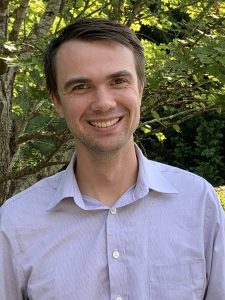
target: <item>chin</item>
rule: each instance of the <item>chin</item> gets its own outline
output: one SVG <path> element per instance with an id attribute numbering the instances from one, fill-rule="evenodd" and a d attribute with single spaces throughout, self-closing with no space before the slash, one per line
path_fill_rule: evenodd
<path id="1" fill-rule="evenodd" d="M 80 148 L 81 153 L 82 151 L 89 152 L 93 154 L 99 154 L 99 155 L 116 153 L 128 147 L 129 147 L 129 145 L 133 144 L 133 135 L 128 134 L 130 135 L 125 135 L 118 137 L 108 136 L 107 138 L 99 139 L 94 139 L 89 136 L 89 137 L 80 136 L 76 136 L 75 139 L 77 145 L 77 149 Z"/>
<path id="2" fill-rule="evenodd" d="M 125 147 L 127 143 L 125 142 L 118 142 L 116 143 L 105 143 L 103 144 L 97 143 L 90 145 L 89 144 L 89 149 L 93 152 L 97 154 L 110 154 L 115 153 L 121 150 Z"/>

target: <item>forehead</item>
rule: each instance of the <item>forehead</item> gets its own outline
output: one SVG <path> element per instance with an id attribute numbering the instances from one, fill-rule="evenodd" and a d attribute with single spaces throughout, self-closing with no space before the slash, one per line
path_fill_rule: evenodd
<path id="1" fill-rule="evenodd" d="M 98 58 L 101 58 L 102 61 L 107 60 L 113 60 L 114 64 L 117 61 L 122 62 L 126 57 L 126 61 L 130 61 L 134 62 L 134 56 L 132 50 L 124 45 L 114 41 L 108 40 L 87 41 L 77 40 L 71 40 L 63 43 L 59 48 L 56 54 L 56 64 L 60 65 L 65 62 L 70 60 L 71 64 L 73 62 L 79 63 L 82 59 L 83 62 L 87 62 L 92 63 L 97 60 L 99 64 Z"/>

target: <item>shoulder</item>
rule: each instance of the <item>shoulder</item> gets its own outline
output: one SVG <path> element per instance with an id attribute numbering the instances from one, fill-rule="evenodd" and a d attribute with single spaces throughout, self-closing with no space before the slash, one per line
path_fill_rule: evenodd
<path id="1" fill-rule="evenodd" d="M 46 210 L 49 203 L 51 201 L 55 194 L 59 185 L 64 171 L 62 171 L 52 176 L 44 178 L 30 187 L 19 193 L 9 199 L 0 207 L 1 221 L 1 226 L 4 226 L 4 224 L 11 224 L 11 225 L 15 224 L 15 226 L 24 224 L 26 220 L 30 220 L 34 214 L 39 215 L 37 214 L 41 214 Z"/>
<path id="2" fill-rule="evenodd" d="M 204 202 L 206 206 L 220 206 L 220 204 L 214 188 L 207 180 L 202 177 L 198 175 L 183 169 L 158 162 L 154 161 L 148 160 L 149 166 L 154 166 L 163 176 L 178 192 L 177 197 L 185 201 L 185 202 L 189 201 L 191 202 L 197 200 L 202 206 Z"/>
<path id="3" fill-rule="evenodd" d="M 211 189 L 212 185 L 208 182 L 202 177 L 189 171 L 176 167 L 162 163 L 154 161 L 150 161 L 161 173 L 170 183 L 178 188 L 181 187 L 187 187 L 187 184 L 191 184 L 191 187 L 196 187 L 199 189 L 200 187 L 205 188 L 207 188 L 206 187 Z"/>
<path id="4" fill-rule="evenodd" d="M 165 200 L 163 203 L 167 202 L 166 208 L 169 209 L 171 206 L 176 212 L 179 212 L 179 216 L 188 216 L 192 223 L 196 224 L 202 220 L 204 224 L 204 230 L 207 232 L 211 232 L 213 226 L 221 224 L 221 227 L 224 227 L 225 217 L 224 211 L 213 186 L 206 180 L 200 176 L 185 170 L 158 162 L 148 160 L 150 166 L 154 166 L 172 186 L 176 189 L 177 193 L 175 194 L 165 194 L 161 196 Z M 171 205 L 172 202 L 175 206 Z"/>

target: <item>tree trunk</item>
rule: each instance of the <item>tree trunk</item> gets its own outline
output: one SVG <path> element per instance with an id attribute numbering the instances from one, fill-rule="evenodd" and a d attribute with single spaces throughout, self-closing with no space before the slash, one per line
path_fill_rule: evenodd
<path id="1" fill-rule="evenodd" d="M 12 100 L 13 87 L 15 76 L 15 72 L 13 68 L 11 68 L 5 74 L 0 77 L 0 174 L 8 173 L 10 165 L 12 156 L 12 150 L 10 146 L 11 145 L 12 129 L 12 116 L 11 112 Z M 9 194 L 10 186 L 10 182 L 6 182 L 0 185 L 0 204 L 4 202 L 7 198 Z"/>

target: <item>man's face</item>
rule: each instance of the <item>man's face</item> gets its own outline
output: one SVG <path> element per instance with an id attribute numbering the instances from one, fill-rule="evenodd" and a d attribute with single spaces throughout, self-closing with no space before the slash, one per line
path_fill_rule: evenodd
<path id="1" fill-rule="evenodd" d="M 52 96 L 53 103 L 61 117 L 64 117 L 70 130 L 76 141 L 77 151 L 82 150 L 91 151 L 97 153 L 107 153 L 119 150 L 125 146 L 133 143 L 133 134 L 139 124 L 140 116 L 140 106 L 143 87 L 138 82 L 133 54 L 130 49 L 118 43 L 107 41 L 95 41 L 89 42 L 75 40 L 63 43 L 57 52 L 56 59 L 57 87 L 60 100 Z"/>

